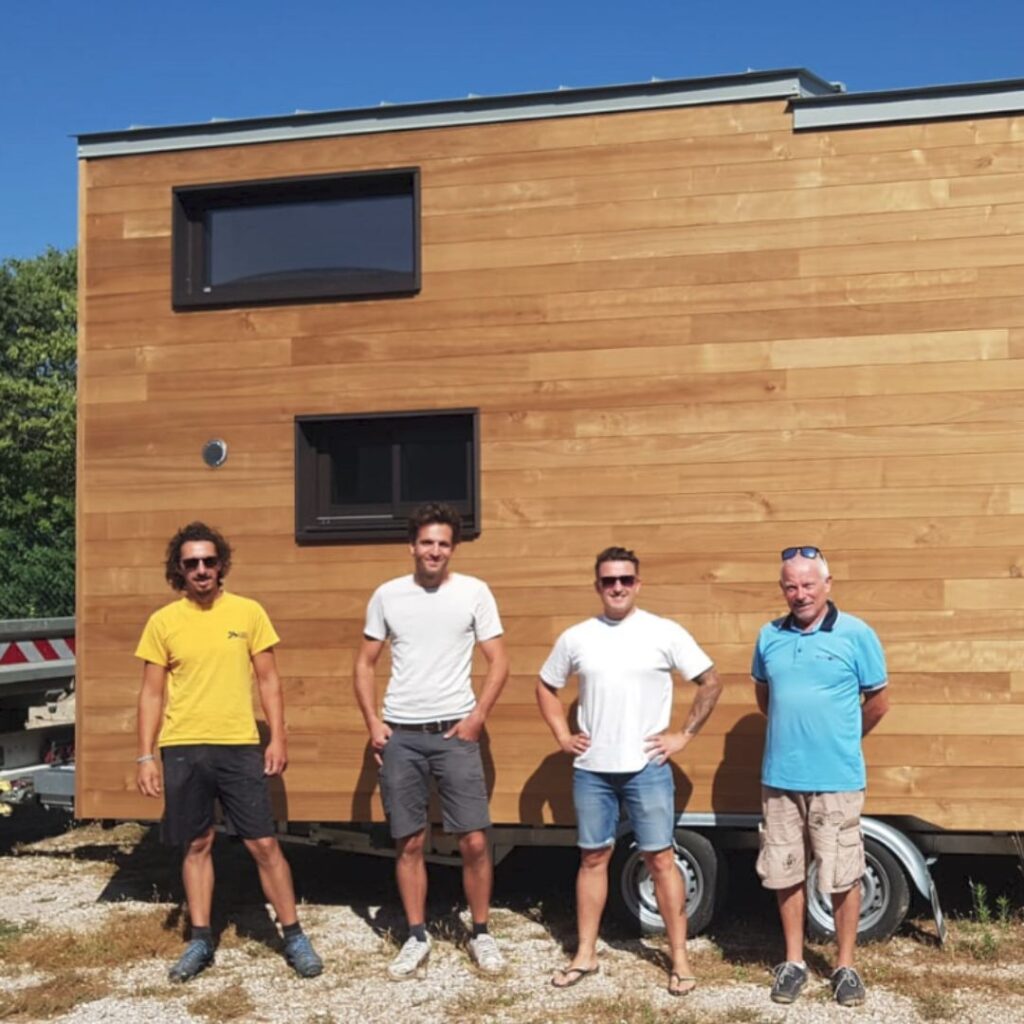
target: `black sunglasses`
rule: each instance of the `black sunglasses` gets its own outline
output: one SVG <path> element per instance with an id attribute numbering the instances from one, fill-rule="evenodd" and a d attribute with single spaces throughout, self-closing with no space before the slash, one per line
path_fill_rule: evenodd
<path id="1" fill-rule="evenodd" d="M 618 583 L 627 588 L 632 587 L 636 582 L 637 577 L 634 575 L 623 575 L 619 576 L 603 576 L 599 577 L 599 583 L 602 589 L 610 589 Z"/>
<path id="2" fill-rule="evenodd" d="M 218 568 L 220 564 L 220 559 L 218 555 L 195 558 L 186 558 L 181 560 L 181 564 L 186 571 L 193 571 L 202 565 L 207 568 L 214 569 Z"/>
<path id="3" fill-rule="evenodd" d="M 802 557 L 810 559 L 817 558 L 823 558 L 823 552 L 818 548 L 814 546 L 785 547 L 781 552 L 781 561 L 790 560 L 798 555 Z"/>

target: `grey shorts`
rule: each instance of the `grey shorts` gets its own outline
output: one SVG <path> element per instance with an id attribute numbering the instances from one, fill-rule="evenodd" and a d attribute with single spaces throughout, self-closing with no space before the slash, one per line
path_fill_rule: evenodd
<path id="1" fill-rule="evenodd" d="M 806 878 L 808 862 L 812 856 L 818 867 L 818 888 L 824 894 L 845 892 L 857 885 L 865 871 L 865 855 L 860 823 L 865 791 L 814 793 L 783 790 L 762 786 L 763 822 L 757 870 L 764 886 L 770 889 L 784 889 L 802 883 Z"/>
<path id="2" fill-rule="evenodd" d="M 394 729 L 383 750 L 380 776 L 381 794 L 392 837 L 396 839 L 415 834 L 427 827 L 431 777 L 435 780 L 440 799 L 444 832 L 460 834 L 485 829 L 490 825 L 487 791 L 478 743 L 455 738 L 445 739 L 441 733 L 424 733 Z"/>
<path id="3" fill-rule="evenodd" d="M 220 802 L 229 832 L 246 839 L 263 838 L 274 834 L 275 829 L 264 766 L 263 754 L 259 745 L 194 744 L 163 747 L 161 751 L 165 800 L 165 810 L 161 832 L 165 843 L 182 846 L 203 835 L 213 826 L 215 819 L 215 800 Z"/>

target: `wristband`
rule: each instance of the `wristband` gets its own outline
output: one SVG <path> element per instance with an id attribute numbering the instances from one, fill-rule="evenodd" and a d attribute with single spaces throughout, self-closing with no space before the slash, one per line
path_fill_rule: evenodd
<path id="1" fill-rule="evenodd" d="M 155 760 L 155 755 L 151 754 L 145 754 L 136 758 L 136 763 L 141 765 L 141 764 Z"/>

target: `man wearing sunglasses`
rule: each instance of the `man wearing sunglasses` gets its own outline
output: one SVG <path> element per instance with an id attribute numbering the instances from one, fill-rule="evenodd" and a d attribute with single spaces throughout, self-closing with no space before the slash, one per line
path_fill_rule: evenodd
<path id="1" fill-rule="evenodd" d="M 684 749 L 709 717 L 723 688 L 710 658 L 679 624 L 635 607 L 641 587 L 638 557 L 628 549 L 612 546 L 596 556 L 595 589 L 601 601 L 602 614 L 573 626 L 560 636 L 540 672 L 536 693 L 540 710 L 561 749 L 574 757 L 573 792 L 581 860 L 576 883 L 578 948 L 571 962 L 552 977 L 553 986 L 566 989 L 597 971 L 597 939 L 608 888 L 608 867 L 616 840 L 621 809 L 626 809 L 638 845 L 654 884 L 656 898 L 671 946 L 670 995 L 685 996 L 697 985 L 687 958 L 685 892 L 675 861 L 673 842 L 676 814 L 670 758 Z M 673 671 L 698 684 L 685 726 L 672 731 Z M 576 674 L 579 684 L 578 732 L 572 732 L 558 691 Z"/>
<path id="2" fill-rule="evenodd" d="M 759 633 L 751 669 L 758 706 L 768 719 L 762 774 L 763 825 L 757 870 L 765 887 L 776 891 L 787 956 L 775 969 L 771 997 L 776 1003 L 793 1003 L 809 977 L 803 954 L 808 849 L 814 855 L 819 891 L 831 896 L 837 937 L 837 965 L 830 978 L 835 1000 L 842 1006 L 859 1006 L 865 1001 L 865 987 L 853 963 L 861 900 L 860 880 L 866 868 L 860 822 L 866 779 L 861 740 L 888 711 L 886 663 L 878 637 L 864 621 L 837 609 L 829 599 L 831 578 L 825 556 L 816 546 L 784 548 L 779 582 L 790 613 L 765 625 Z"/>
<path id="3" fill-rule="evenodd" d="M 163 838 L 184 850 L 182 875 L 191 926 L 190 943 L 168 974 L 172 982 L 188 981 L 214 962 L 211 916 L 213 885 L 214 800 L 219 800 L 231 829 L 240 836 L 256 862 L 263 890 L 282 928 L 285 959 L 302 978 L 321 974 L 323 964 L 298 922 L 291 871 L 277 843 L 266 777 L 282 774 L 287 762 L 283 699 L 273 651 L 279 638 L 260 604 L 223 590 L 223 581 L 231 566 L 231 547 L 221 534 L 198 521 L 181 529 L 168 543 L 165 578 L 182 597 L 151 614 L 135 653 L 144 663 L 138 711 L 137 787 L 144 796 L 165 799 Z M 252 705 L 253 676 L 271 737 L 262 752 Z"/>

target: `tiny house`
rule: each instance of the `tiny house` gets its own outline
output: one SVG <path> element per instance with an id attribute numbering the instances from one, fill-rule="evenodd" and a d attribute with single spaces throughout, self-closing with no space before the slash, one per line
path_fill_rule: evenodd
<path id="1" fill-rule="evenodd" d="M 569 770 L 533 705 L 535 674 L 560 630 L 594 612 L 592 556 L 611 542 L 636 548 L 642 560 L 643 607 L 680 620 L 714 657 L 727 685 L 718 710 L 677 764 L 681 823 L 705 842 L 746 832 L 757 813 L 762 732 L 748 673 L 757 627 L 780 612 L 778 549 L 816 543 L 829 555 L 837 604 L 871 622 L 887 649 L 894 709 L 867 742 L 869 832 L 922 894 L 929 886 L 921 853 L 987 843 L 1024 822 L 1024 110 L 1024 81 L 853 94 L 802 69 L 80 135 L 80 375 L 78 491 L 78 815 L 153 818 L 157 809 L 134 791 L 135 701 L 141 672 L 131 653 L 147 614 L 171 598 L 161 570 L 166 540 L 196 517 L 220 527 L 237 549 L 229 587 L 263 602 L 281 635 L 292 763 L 275 795 L 281 819 L 299 830 L 380 822 L 381 807 L 350 680 L 367 598 L 378 582 L 409 570 L 404 517 L 424 498 L 455 502 L 468 525 L 455 565 L 491 584 L 505 623 L 514 673 L 486 731 L 493 816 L 508 843 L 564 839 L 572 823 Z"/>

